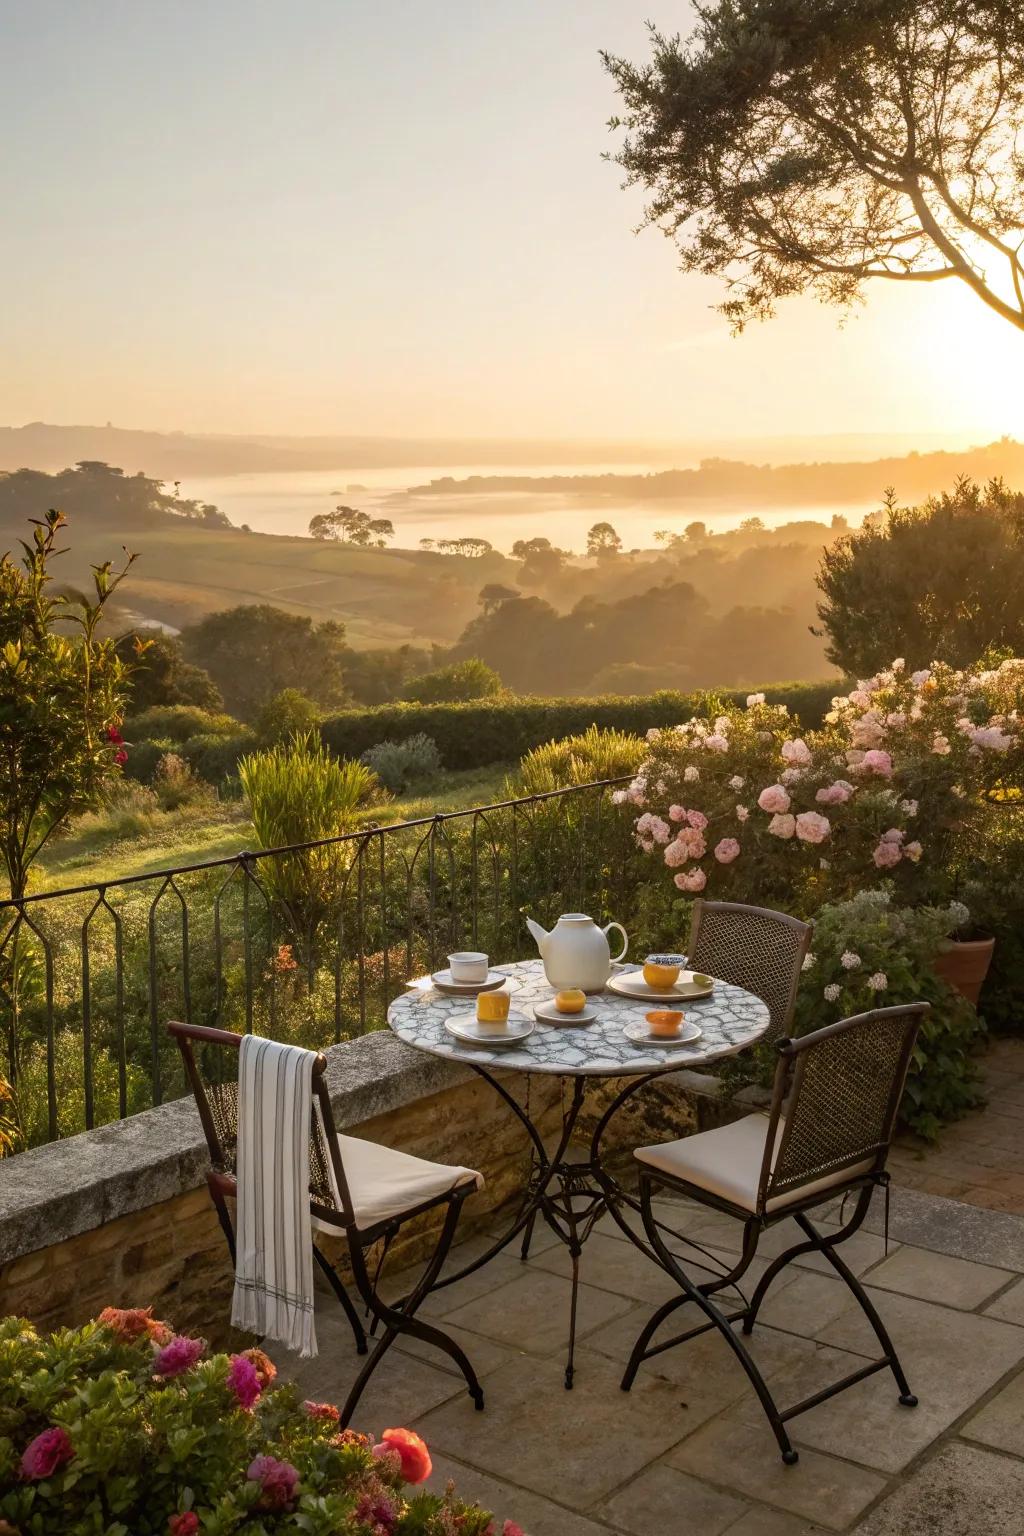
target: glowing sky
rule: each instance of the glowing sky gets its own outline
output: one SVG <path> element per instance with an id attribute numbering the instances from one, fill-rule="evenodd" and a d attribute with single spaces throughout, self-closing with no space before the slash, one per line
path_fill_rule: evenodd
<path id="1" fill-rule="evenodd" d="M 663 0 L 101 0 L 0 0 L 3 63 L 0 252 L 0 423 L 46 420 L 209 431 L 653 437 L 901 431 L 1024 435 L 1024 337 L 953 286 L 879 292 L 844 326 L 813 301 L 792 301 L 777 320 L 734 339 L 713 309 L 718 285 L 678 274 L 671 245 L 654 232 L 633 235 L 641 204 L 601 156 L 616 98 L 596 56 L 599 46 L 637 56 L 646 51 L 643 18 L 686 31 L 689 7 Z"/>

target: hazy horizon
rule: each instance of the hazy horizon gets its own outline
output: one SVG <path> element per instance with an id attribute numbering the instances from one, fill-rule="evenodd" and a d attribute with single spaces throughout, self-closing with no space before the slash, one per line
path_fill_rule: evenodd
<path id="1" fill-rule="evenodd" d="M 2 253 L 10 302 L 0 323 L 6 367 L 0 380 L 0 421 L 116 422 L 124 428 L 211 434 L 684 442 L 882 434 L 985 440 L 1024 431 L 1018 336 L 960 287 L 875 292 L 847 320 L 807 299 L 789 301 L 776 320 L 735 338 L 711 307 L 723 295 L 714 281 L 679 276 L 672 247 L 653 231 L 634 236 L 642 205 L 602 156 L 616 99 L 597 49 L 646 56 L 645 19 L 687 31 L 690 7 L 594 0 L 585 8 L 533 0 L 339 6 L 327 0 L 173 8 L 118 0 L 87 8 L 42 0 L 7 14 Z"/>

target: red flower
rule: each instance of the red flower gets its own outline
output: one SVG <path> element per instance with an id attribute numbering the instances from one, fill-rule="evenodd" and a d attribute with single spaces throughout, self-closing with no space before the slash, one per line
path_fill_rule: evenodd
<path id="1" fill-rule="evenodd" d="M 262 1386 L 258 1372 L 252 1361 L 241 1355 L 232 1355 L 227 1380 L 229 1386 L 243 1409 L 250 1409 L 259 1398 L 262 1391 Z"/>
<path id="2" fill-rule="evenodd" d="M 502 1530 L 502 1536 L 526 1536 L 526 1534 L 518 1524 L 509 1520 L 505 1520 Z"/>
<path id="3" fill-rule="evenodd" d="M 205 1342 L 200 1339 L 194 1339 L 179 1335 L 173 1337 L 156 1355 L 153 1366 L 156 1375 L 166 1378 L 172 1378 L 182 1374 L 194 1366 L 205 1350 Z"/>
<path id="4" fill-rule="evenodd" d="M 426 1444 L 416 1433 L 406 1429 L 395 1428 L 383 1430 L 380 1447 L 375 1447 L 375 1455 L 378 1450 L 394 1452 L 399 1457 L 402 1479 L 411 1484 L 417 1484 L 429 1477 L 432 1470 L 432 1463 Z"/>
<path id="5" fill-rule="evenodd" d="M 265 1508 L 286 1510 L 290 1508 L 296 1494 L 299 1483 L 299 1473 L 292 1464 L 264 1455 L 255 1458 L 247 1470 L 247 1478 L 260 1484 L 262 1495 L 261 1503 Z"/>
<path id="6" fill-rule="evenodd" d="M 116 726 L 112 725 L 107 730 L 106 734 L 109 741 L 120 745 L 124 739 L 120 731 Z"/>
<path id="7" fill-rule="evenodd" d="M 255 1347 L 242 1351 L 242 1357 L 251 1363 L 255 1369 L 260 1382 L 261 1388 L 265 1389 L 271 1385 L 275 1379 L 277 1374 L 276 1367 L 264 1351 Z"/>
<path id="8" fill-rule="evenodd" d="M 199 1520 L 197 1515 L 191 1510 L 169 1516 L 168 1527 L 171 1536 L 194 1536 L 199 1530 Z"/>
<path id="9" fill-rule="evenodd" d="M 63 1427 L 52 1427 L 35 1437 L 26 1448 L 21 1459 L 21 1475 L 27 1480 L 41 1480 L 51 1477 L 58 1468 L 73 1458 L 75 1453 L 70 1437 Z"/>
<path id="10" fill-rule="evenodd" d="M 114 760 L 117 765 L 122 766 L 128 762 L 128 752 L 122 747 L 114 754 Z"/>
<path id="11" fill-rule="evenodd" d="M 308 1417 L 314 1420 L 336 1423 L 340 1421 L 340 1414 L 337 1407 L 329 1403 L 321 1403 L 306 1399 L 302 1406 Z"/>
<path id="12" fill-rule="evenodd" d="M 162 1322 L 152 1317 L 152 1308 L 123 1308 L 107 1307 L 100 1313 L 97 1322 L 108 1327 L 122 1340 L 128 1342 L 145 1337 L 160 1345 L 168 1343 L 172 1336 L 171 1330 Z"/>

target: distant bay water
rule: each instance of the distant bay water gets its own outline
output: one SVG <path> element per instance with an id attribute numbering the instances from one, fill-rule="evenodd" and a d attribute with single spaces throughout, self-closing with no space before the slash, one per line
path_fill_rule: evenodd
<path id="1" fill-rule="evenodd" d="M 792 521 L 828 520 L 838 511 L 857 524 L 871 504 L 785 507 L 714 501 L 615 500 L 596 495 L 566 495 L 548 490 L 421 496 L 409 495 L 410 489 L 447 476 L 457 480 L 472 476 L 631 475 L 655 472 L 656 466 L 645 464 L 584 464 L 493 466 L 438 464 L 388 469 L 252 473 L 183 481 L 181 493 L 216 504 L 236 526 L 247 524 L 255 531 L 280 535 L 304 536 L 311 517 L 340 503 L 393 520 L 396 546 L 416 547 L 422 538 L 482 537 L 506 553 L 516 539 L 544 536 L 561 547 L 583 552 L 587 532 L 596 520 L 609 520 L 618 531 L 625 547 L 651 547 L 658 529 L 682 530 L 689 522 L 704 521 L 717 533 L 737 527 L 744 518 L 756 514 L 770 528 Z"/>

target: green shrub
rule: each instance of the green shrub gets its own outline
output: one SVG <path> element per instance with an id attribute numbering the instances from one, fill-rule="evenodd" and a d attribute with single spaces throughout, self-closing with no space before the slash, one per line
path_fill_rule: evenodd
<path id="1" fill-rule="evenodd" d="M 213 712 L 191 705 L 153 706 L 131 718 L 125 728 L 129 738 L 139 741 L 163 739 L 178 743 L 186 741 L 197 735 L 213 735 L 224 736 L 239 732 L 240 723 L 228 714 Z"/>
<path id="2" fill-rule="evenodd" d="M 424 734 L 418 734 L 400 742 L 385 741 L 365 752 L 359 760 L 370 768 L 387 790 L 394 794 L 401 794 L 413 787 L 429 780 L 441 770 L 442 761 L 435 742 Z"/>
<path id="3" fill-rule="evenodd" d="M 336 760 L 311 732 L 290 743 L 243 756 L 237 768 L 259 845 L 267 850 L 340 837 L 354 829 L 359 807 L 369 799 L 378 784 L 372 771 L 361 762 Z M 337 899 L 350 856 L 345 844 L 330 844 L 325 847 L 259 861 L 258 875 L 274 898 L 281 903 L 297 937 L 309 941 Z"/>
<path id="4" fill-rule="evenodd" d="M 234 736 L 200 735 L 181 745 L 181 755 L 189 764 L 195 774 L 210 784 L 217 785 L 238 773 L 241 759 L 256 746 L 255 733 L 244 729 Z"/>
<path id="5" fill-rule="evenodd" d="M 526 755 L 509 781 L 509 794 L 538 794 L 568 786 L 618 778 L 635 773 L 648 750 L 647 744 L 641 737 L 620 731 L 591 726 L 585 733 L 546 743 Z"/>
<path id="6" fill-rule="evenodd" d="M 472 657 L 443 667 L 414 678 L 404 688 L 403 697 L 408 701 L 424 704 L 471 701 L 496 696 L 502 692 L 501 678 L 497 672 L 477 657 Z"/>
<path id="7" fill-rule="evenodd" d="M 62 1138 L 74 1135 L 86 1128 L 83 1041 L 79 1028 L 64 1028 L 55 1033 L 53 1068 L 56 1091 L 58 1135 Z M 43 1041 L 32 1041 L 24 1050 L 20 1061 L 14 1103 L 20 1142 L 29 1147 L 48 1142 L 47 1046 Z M 118 1063 L 110 1052 L 93 1044 L 90 1055 L 92 1075 L 93 1121 L 96 1126 L 106 1124 L 119 1119 Z M 129 1114 L 144 1107 L 148 1091 L 143 1070 L 129 1062 L 126 1068 L 127 1109 Z"/>
<path id="8" fill-rule="evenodd" d="M 258 714 L 255 729 L 260 745 L 267 746 L 277 745 L 297 736 L 306 734 L 317 726 L 321 717 L 321 711 L 314 701 L 299 689 L 286 687 L 264 704 Z"/>
<path id="9" fill-rule="evenodd" d="M 674 725 L 696 713 L 703 695 L 665 691 L 645 696 L 565 699 L 505 696 L 467 703 L 443 704 L 392 704 L 359 710 L 348 710 L 325 717 L 320 728 L 324 742 L 339 757 L 358 757 L 384 740 L 401 741 L 422 733 L 435 740 L 447 769 L 460 770 L 516 761 L 546 742 L 586 732 L 592 725 L 643 736 L 649 728 Z M 806 728 L 820 724 L 841 684 L 833 682 L 822 684 L 781 684 L 763 689 L 770 702 L 786 704 Z M 748 690 L 722 690 L 723 700 L 744 703 Z"/>
<path id="10" fill-rule="evenodd" d="M 153 776 L 153 792 L 162 811 L 174 811 L 186 805 L 207 802 L 214 798 L 214 793 L 210 785 L 196 777 L 190 766 L 180 755 L 169 751 L 160 759 Z"/>

